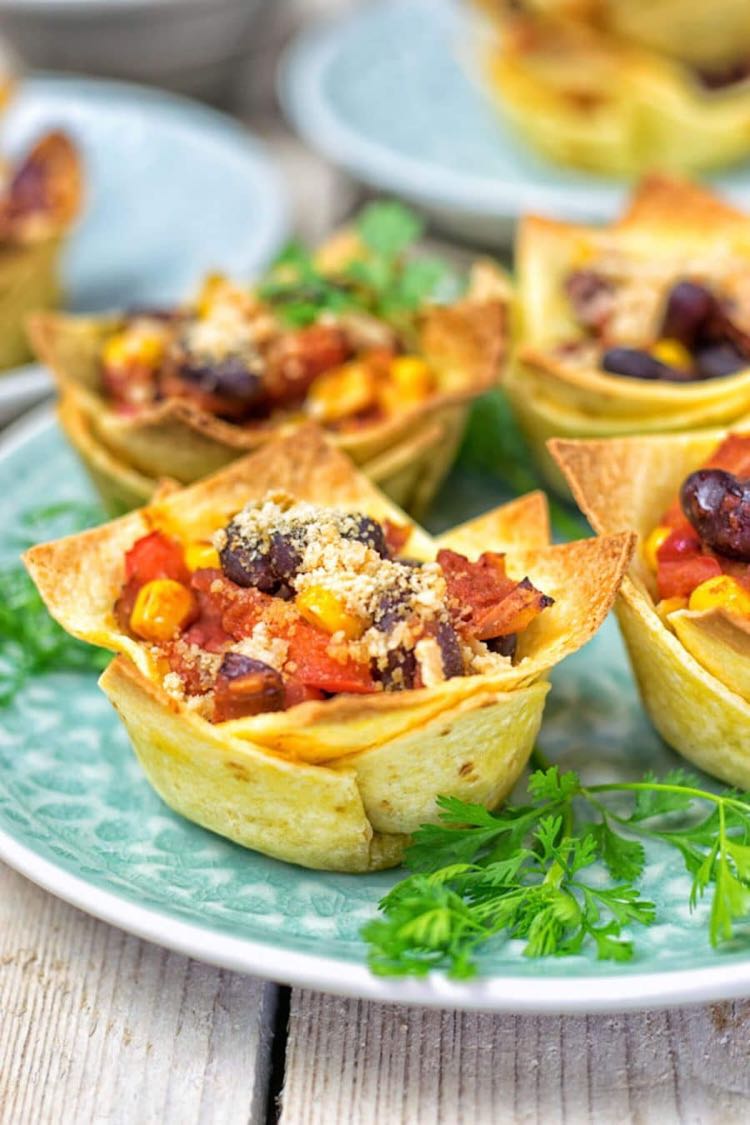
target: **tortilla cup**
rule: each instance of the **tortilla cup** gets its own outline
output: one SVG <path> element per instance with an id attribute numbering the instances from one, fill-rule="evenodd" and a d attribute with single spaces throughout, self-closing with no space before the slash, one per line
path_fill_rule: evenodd
<path id="1" fill-rule="evenodd" d="M 703 68 L 720 68 L 750 55 L 750 10 L 745 0 L 716 0 L 708 6 L 704 0 L 526 0 L 525 8 L 539 15 L 587 23 L 592 26 L 602 28 L 622 38 Z M 490 14 L 500 14 L 505 0 L 478 0 L 479 5 Z"/>
<path id="2" fill-rule="evenodd" d="M 747 688 L 750 665 L 749 635 L 722 614 L 678 611 L 663 620 L 656 610 L 655 581 L 638 552 L 618 595 L 616 611 L 642 698 L 653 724 L 667 742 L 696 765 L 728 783 L 747 789 L 750 785 L 750 698 L 740 693 Z M 656 527 L 687 475 L 707 459 L 727 433 L 719 430 L 696 434 L 638 437 L 597 441 L 552 441 L 550 447 L 580 506 L 599 535 L 623 529 L 635 530 L 642 540 Z"/>
<path id="3" fill-rule="evenodd" d="M 611 175 L 636 176 L 656 167 L 682 174 L 725 165 L 745 156 L 750 146 L 750 90 L 742 83 L 707 90 L 691 67 L 677 59 L 593 26 L 526 13 L 515 13 L 499 21 L 499 45 L 494 34 L 484 46 L 482 63 L 490 93 L 496 97 L 499 109 L 528 141 L 557 162 Z"/>
<path id="4" fill-rule="evenodd" d="M 62 294 L 59 276 L 59 265 L 65 237 L 80 208 L 82 193 L 82 172 L 78 154 L 69 139 L 61 132 L 52 132 L 37 142 L 21 167 L 34 179 L 34 190 L 43 191 L 49 204 L 43 218 L 36 214 L 32 217 L 10 209 L 8 198 L 0 200 L 0 370 L 16 366 L 30 358 L 31 352 L 25 330 L 25 318 L 35 310 L 55 308 L 60 302 Z"/>
<path id="5" fill-rule="evenodd" d="M 155 526 L 178 531 L 189 538 L 202 538 L 227 521 L 244 502 L 280 488 L 299 498 L 357 510 L 403 523 L 406 518 L 313 426 L 283 437 L 194 486 L 167 493 L 154 504 L 82 534 L 31 549 L 24 559 L 52 614 L 71 634 L 119 653 L 100 681 L 124 721 L 148 778 L 167 803 L 183 815 L 248 847 L 305 866 L 355 872 L 397 864 L 411 832 L 436 816 L 435 797 L 446 792 L 493 808 L 512 787 L 529 757 L 541 720 L 549 668 L 589 639 L 605 618 L 632 553 L 634 537 L 629 534 L 549 547 L 546 505 L 541 493 L 531 494 L 433 541 L 415 526 L 407 546 L 412 557 L 432 558 L 441 544 L 476 553 L 507 548 L 508 573 L 519 578 L 527 575 L 557 600 L 519 638 L 519 659 L 492 673 L 452 679 L 430 689 L 334 698 L 214 725 L 165 692 L 152 650 L 120 631 L 112 610 L 123 579 L 123 555 L 133 542 Z"/>
<path id="6" fill-rule="evenodd" d="M 564 291 L 564 278 L 581 265 L 581 255 L 610 249 L 627 255 L 635 271 L 639 263 L 694 261 L 709 253 L 711 268 L 718 271 L 723 253 L 750 262 L 750 219 L 700 187 L 654 175 L 643 181 L 623 217 L 608 228 L 595 228 L 530 216 L 521 221 L 518 240 L 517 339 L 505 386 L 533 454 L 553 486 L 559 489 L 562 482 L 548 458 L 545 442 L 551 437 L 596 438 L 634 433 L 662 433 L 729 425 L 750 414 L 750 367 L 726 377 L 683 384 L 630 378 L 610 374 L 573 354 L 562 356 L 557 347 L 562 342 L 584 338 Z"/>
<path id="7" fill-rule="evenodd" d="M 392 453 L 398 466 L 392 487 L 389 472 L 376 478 L 395 500 L 412 511 L 424 509 L 449 469 L 464 430 L 469 403 L 496 383 L 505 352 L 508 285 L 503 275 L 487 262 L 476 266 L 468 295 L 454 305 L 425 307 L 420 320 L 418 350 L 435 372 L 439 389 L 421 403 L 395 413 L 381 421 L 330 434 L 337 445 L 367 472 L 368 464 L 386 464 Z M 99 358 L 103 342 L 123 323 L 119 317 L 89 318 L 44 314 L 29 319 L 28 332 L 38 358 L 49 367 L 63 396 L 73 395 L 78 412 L 87 416 L 89 442 L 104 447 L 118 463 L 153 481 L 168 476 L 186 485 L 214 472 L 243 454 L 259 448 L 299 426 L 301 415 L 252 426 L 223 421 L 189 401 L 170 398 L 133 416 L 123 416 L 110 408 L 100 389 Z M 411 458 L 411 485 L 406 488 L 402 466 Z M 122 494 L 124 482 L 114 477 L 112 489 Z M 68 433 L 65 413 L 61 422 Z"/>

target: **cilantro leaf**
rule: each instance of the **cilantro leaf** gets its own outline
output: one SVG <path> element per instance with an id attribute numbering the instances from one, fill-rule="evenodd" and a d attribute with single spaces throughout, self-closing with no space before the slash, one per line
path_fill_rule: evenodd
<path id="1" fill-rule="evenodd" d="M 360 214 L 356 223 L 357 232 L 364 245 L 376 254 L 391 259 L 402 254 L 423 235 L 424 224 L 414 212 L 397 201 L 378 201 L 367 205 Z"/>

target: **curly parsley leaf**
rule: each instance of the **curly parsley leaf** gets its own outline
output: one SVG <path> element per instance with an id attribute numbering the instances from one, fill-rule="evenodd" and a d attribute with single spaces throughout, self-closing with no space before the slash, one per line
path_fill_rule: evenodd
<path id="1" fill-rule="evenodd" d="M 521 940 L 524 957 L 570 956 L 591 948 L 599 959 L 626 961 L 635 955 L 633 931 L 656 921 L 656 907 L 637 888 L 647 861 L 642 839 L 659 841 L 678 850 L 692 879 L 690 906 L 711 895 L 707 935 L 714 946 L 733 937 L 736 923 L 750 916 L 750 796 L 731 791 L 715 794 L 682 769 L 660 780 L 649 774 L 641 781 L 585 786 L 576 773 L 551 767 L 533 772 L 528 784 L 529 804 L 506 807 L 496 812 L 449 797 L 439 798 L 439 823 L 420 827 L 406 856 L 412 872 L 380 902 L 380 915 L 364 927 L 363 935 L 370 945 L 370 965 L 376 974 L 423 975 L 436 967 L 461 980 L 477 973 L 477 953 L 489 940 Z"/>

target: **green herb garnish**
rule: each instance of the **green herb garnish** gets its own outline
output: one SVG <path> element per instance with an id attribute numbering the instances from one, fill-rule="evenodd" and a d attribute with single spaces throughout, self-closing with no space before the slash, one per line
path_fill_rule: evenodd
<path id="1" fill-rule="evenodd" d="M 628 961 L 635 951 L 628 929 L 655 922 L 656 905 L 642 897 L 637 885 L 646 864 L 641 837 L 677 848 L 693 881 L 688 901 L 692 909 L 710 892 L 709 938 L 714 946 L 733 937 L 734 924 L 750 912 L 750 795 L 729 791 L 713 794 L 683 770 L 675 770 L 660 780 L 650 775 L 639 781 L 584 786 L 577 773 L 550 767 L 533 773 L 528 783 L 529 803 L 492 812 L 450 797 L 439 798 L 440 824 L 420 827 L 405 860 L 413 873 L 393 888 L 380 904 L 382 916 L 368 923 L 362 931 L 370 946 L 370 966 L 376 974 L 421 976 L 438 967 L 461 980 L 477 973 L 475 955 L 481 946 L 496 935 L 523 940 L 526 957 L 572 955 L 591 945 L 600 959 Z"/>
<path id="2" fill-rule="evenodd" d="M 12 563 L 0 568 L 0 706 L 7 705 L 30 678 L 49 671 L 103 670 L 110 658 L 110 654 L 72 638 L 50 617 L 31 579 L 19 563 Z M 102 517 L 101 511 L 93 505 L 65 501 L 29 511 L 22 518 L 22 531 L 15 536 L 19 546 L 30 546 L 33 542 L 81 530 Z"/>
<path id="3" fill-rule="evenodd" d="M 427 257 L 409 257 L 423 233 L 423 223 L 415 213 L 398 202 L 382 201 L 365 206 L 354 224 L 364 252 L 333 274 L 323 274 L 315 263 L 315 255 L 297 242 L 290 243 L 282 252 L 259 287 L 260 297 L 273 306 L 281 318 L 290 326 L 299 327 L 311 324 L 324 312 L 338 314 L 348 311 L 365 312 L 399 327 L 408 327 L 409 318 L 423 303 L 456 286 L 450 270 L 445 264 Z"/>

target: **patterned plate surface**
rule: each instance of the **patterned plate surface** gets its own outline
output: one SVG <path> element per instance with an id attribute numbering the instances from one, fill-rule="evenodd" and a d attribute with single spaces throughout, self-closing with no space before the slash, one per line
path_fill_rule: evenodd
<path id="1" fill-rule="evenodd" d="M 425 983 L 384 980 L 369 975 L 359 929 L 397 873 L 351 876 L 310 872 L 248 852 L 179 818 L 166 808 L 144 780 L 119 723 L 91 674 L 53 674 L 30 683 L 0 715 L 0 857 L 54 893 L 127 930 L 205 960 L 287 982 L 371 998 L 435 1005 L 535 1011 L 587 1011 L 750 994 L 750 947 L 745 944 L 718 954 L 708 948 L 704 911 L 687 911 L 687 880 L 677 859 L 651 847 L 644 892 L 657 903 L 660 923 L 638 934 L 636 958 L 628 964 L 600 963 L 585 955 L 541 962 L 522 958 L 518 944 L 499 942 L 483 956 L 481 980 L 459 985 L 438 977 Z M 544 752 L 564 766 L 585 767 L 589 779 L 668 769 L 676 763 L 643 717 L 614 623 L 610 621 L 593 643 L 555 672 L 541 743 Z M 49 415 L 43 411 L 19 424 L 4 440 L 0 452 L 0 521 L 5 562 L 22 536 L 24 511 L 60 500 L 90 498 L 89 489 Z M 498 487 L 465 468 L 454 473 L 432 521 L 437 528 L 505 498 Z"/>

